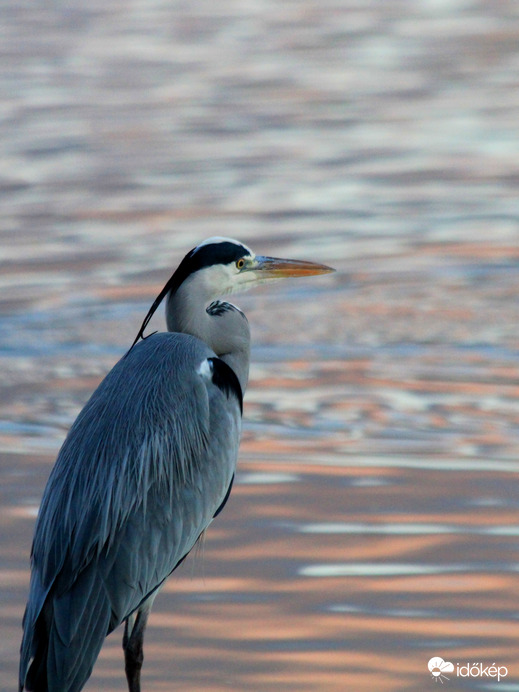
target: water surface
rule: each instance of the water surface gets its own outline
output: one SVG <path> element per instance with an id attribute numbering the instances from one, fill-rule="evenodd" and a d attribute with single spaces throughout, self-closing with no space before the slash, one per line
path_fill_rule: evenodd
<path id="1" fill-rule="evenodd" d="M 480 662 L 509 667 L 506 681 L 450 678 L 451 689 L 519 690 L 519 326 L 519 246 L 517 184 L 519 89 L 519 16 L 515 3 L 457 1 L 232 3 L 58 2 L 33 8 L 16 2 L 4 6 L 0 76 L 0 243 L 0 474 L 1 689 L 14 689 L 33 526 L 43 488 L 63 437 L 89 394 L 130 344 L 151 301 L 186 251 L 210 234 L 235 236 L 261 253 L 312 259 L 336 266 L 336 275 L 271 286 L 236 299 L 251 321 L 254 345 L 238 477 L 228 506 L 208 532 L 203 549 L 189 558 L 157 599 L 147 632 L 144 689 L 151 691 L 422 690 L 435 685 L 426 664 L 433 655 L 455 663 Z M 119 631 L 108 637 L 86 690 L 125 690 Z M 159 315 L 149 329 L 163 328 Z"/>

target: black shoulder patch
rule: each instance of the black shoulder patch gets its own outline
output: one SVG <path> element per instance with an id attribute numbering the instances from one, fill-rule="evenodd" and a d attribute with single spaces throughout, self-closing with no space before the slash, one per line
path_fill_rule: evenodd
<path id="1" fill-rule="evenodd" d="M 213 516 L 213 518 L 217 517 L 223 509 L 229 498 L 233 485 L 234 478 L 234 474 L 233 473 L 228 489 L 224 498 L 220 505 L 216 511 Z"/>
<path id="2" fill-rule="evenodd" d="M 240 407 L 240 411 L 243 415 L 243 395 L 239 381 L 235 373 L 229 365 L 219 358 L 215 357 L 208 358 L 208 360 L 211 365 L 212 371 L 212 382 L 228 396 L 234 395 L 238 400 Z"/>

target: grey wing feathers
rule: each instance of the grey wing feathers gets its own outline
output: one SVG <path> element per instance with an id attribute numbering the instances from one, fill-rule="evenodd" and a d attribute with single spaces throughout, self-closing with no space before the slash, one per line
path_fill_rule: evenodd
<path id="1" fill-rule="evenodd" d="M 56 676 L 68 674 L 67 686 L 58 688 L 72 692 L 80 689 L 88 677 L 106 635 L 134 611 L 160 585 L 192 547 L 225 498 L 236 466 L 241 424 L 239 403 L 230 390 L 216 386 L 199 365 L 216 356 L 204 343 L 189 335 L 160 333 L 138 344 L 116 365 L 94 393 L 69 432 L 45 490 L 33 544 L 31 590 L 25 618 L 20 673 L 22 686 L 31 660 L 45 654 L 40 647 L 46 646 L 49 665 L 73 666 L 68 672 L 56 670 Z M 48 633 L 47 641 L 37 633 L 43 628 Z"/>

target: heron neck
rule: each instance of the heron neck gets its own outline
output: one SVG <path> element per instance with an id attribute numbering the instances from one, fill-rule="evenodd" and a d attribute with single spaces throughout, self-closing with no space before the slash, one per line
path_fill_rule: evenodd
<path id="1" fill-rule="evenodd" d="M 214 353 L 231 367 L 237 376 L 244 394 L 248 382 L 250 355 L 250 329 L 245 315 L 236 307 L 227 303 L 221 303 L 222 309 L 208 311 L 208 307 L 212 302 L 213 296 L 196 295 L 183 284 L 174 293 L 167 296 L 166 307 L 166 319 L 168 331 L 189 334 L 202 340 Z"/>

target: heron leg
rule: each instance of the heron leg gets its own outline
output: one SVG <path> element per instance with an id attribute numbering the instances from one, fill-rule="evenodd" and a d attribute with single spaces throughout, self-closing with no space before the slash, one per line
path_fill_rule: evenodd
<path id="1" fill-rule="evenodd" d="M 143 645 L 144 633 L 149 613 L 149 610 L 139 610 L 135 616 L 126 619 L 123 640 L 123 647 L 125 658 L 125 669 L 128 685 L 129 692 L 141 692 L 140 680 L 141 670 L 144 658 L 143 651 Z"/>

